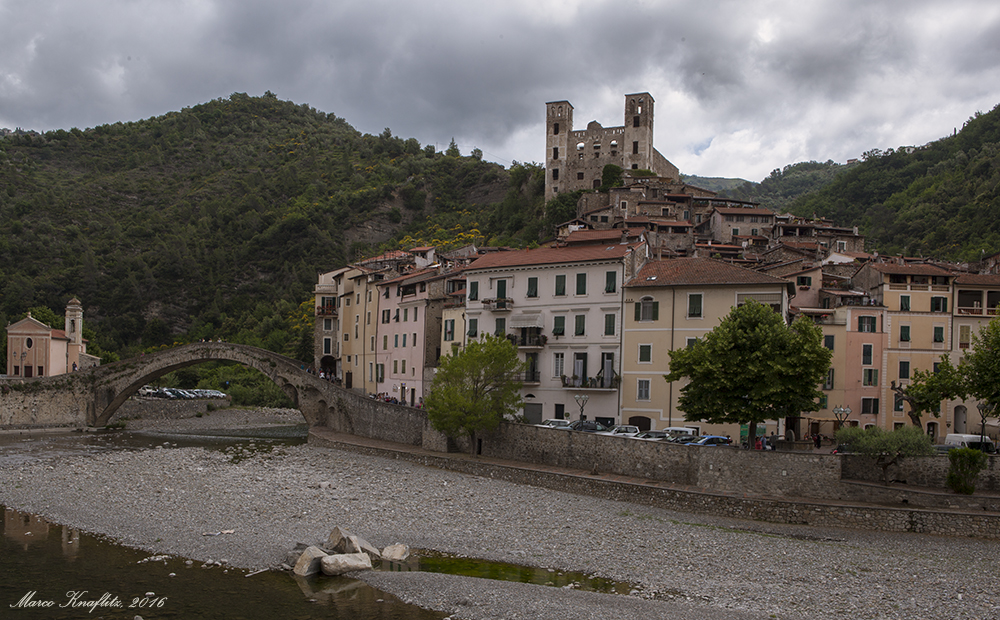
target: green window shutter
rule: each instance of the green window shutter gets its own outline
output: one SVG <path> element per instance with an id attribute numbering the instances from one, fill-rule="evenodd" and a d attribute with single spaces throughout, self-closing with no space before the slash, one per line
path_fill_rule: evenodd
<path id="1" fill-rule="evenodd" d="M 527 297 L 534 298 L 538 296 L 538 277 L 529 277 L 528 280 L 527 293 Z"/>
<path id="2" fill-rule="evenodd" d="M 562 296 L 566 294 L 566 275 L 557 275 L 555 282 L 555 296 Z"/>
<path id="3" fill-rule="evenodd" d="M 478 281 L 473 281 L 469 283 L 468 292 L 468 300 L 478 300 Z"/>
<path id="4" fill-rule="evenodd" d="M 656 321 L 657 319 L 658 321 L 658 310 L 659 302 L 655 300 L 652 304 L 652 320 Z"/>
<path id="5" fill-rule="evenodd" d="M 605 292 L 610 293 L 614 293 L 616 290 L 616 272 L 610 271 L 606 273 L 606 285 Z"/>
<path id="6" fill-rule="evenodd" d="M 579 273 L 576 277 L 576 295 L 585 295 L 587 286 L 587 273 Z"/>
<path id="7" fill-rule="evenodd" d="M 641 320 L 641 303 L 637 301 L 634 305 L 634 320 L 637 322 Z"/>
<path id="8" fill-rule="evenodd" d="M 605 314 L 605 335 L 615 335 L 615 314 Z"/>
<path id="9" fill-rule="evenodd" d="M 555 316 L 554 319 L 553 331 L 553 335 L 565 335 L 565 316 Z"/>
<path id="10" fill-rule="evenodd" d="M 586 315 L 575 315 L 575 335 L 585 335 L 585 327 Z"/>

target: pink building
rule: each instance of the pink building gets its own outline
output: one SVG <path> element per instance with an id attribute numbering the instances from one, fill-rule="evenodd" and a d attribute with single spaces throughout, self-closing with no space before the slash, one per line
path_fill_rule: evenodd
<path id="1" fill-rule="evenodd" d="M 63 329 L 54 329 L 31 317 L 30 312 L 27 317 L 7 327 L 7 374 L 12 377 L 32 378 L 58 375 L 84 368 L 100 365 L 99 358 L 86 354 L 86 341 L 82 336 L 83 311 L 80 301 L 73 297 L 67 305 Z"/>

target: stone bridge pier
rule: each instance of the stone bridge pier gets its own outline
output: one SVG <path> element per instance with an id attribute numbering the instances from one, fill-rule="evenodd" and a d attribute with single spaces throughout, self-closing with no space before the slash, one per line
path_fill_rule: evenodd
<path id="1" fill-rule="evenodd" d="M 209 361 L 233 361 L 259 370 L 278 386 L 290 399 L 311 426 L 323 424 L 329 404 L 335 402 L 344 390 L 305 371 L 300 362 L 266 350 L 246 345 L 215 342 L 205 342 L 185 345 L 77 372 L 49 377 L 0 380 L 0 429 L 69 426 L 104 426 L 123 403 L 143 386 L 172 371 Z"/>

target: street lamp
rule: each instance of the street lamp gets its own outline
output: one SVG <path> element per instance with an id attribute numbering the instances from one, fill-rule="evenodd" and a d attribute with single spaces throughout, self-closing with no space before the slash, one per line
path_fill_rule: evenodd
<path id="1" fill-rule="evenodd" d="M 584 409 L 589 399 L 589 395 L 585 394 L 582 395 L 578 394 L 574 396 L 574 398 L 578 405 L 580 409 L 580 420 L 586 419 L 584 417 Z"/>
<path id="2" fill-rule="evenodd" d="M 844 427 L 845 423 L 852 413 L 852 409 L 848 406 L 842 407 L 839 405 L 833 408 L 833 413 L 838 423 L 838 429 Z"/>

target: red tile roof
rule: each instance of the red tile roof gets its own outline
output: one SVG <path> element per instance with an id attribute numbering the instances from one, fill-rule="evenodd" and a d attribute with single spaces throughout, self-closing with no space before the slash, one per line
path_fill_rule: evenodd
<path id="1" fill-rule="evenodd" d="M 470 265 L 467 271 L 536 265 L 546 265 L 584 262 L 615 261 L 622 259 L 627 253 L 645 247 L 645 243 L 619 244 L 592 243 L 565 247 L 549 247 L 490 254 L 483 256 Z"/>
<path id="2" fill-rule="evenodd" d="M 888 274 L 917 275 L 944 276 L 954 275 L 952 272 L 934 265 L 926 264 L 912 264 L 902 265 L 891 263 L 869 263 L 871 268 L 881 273 Z"/>
<path id="3" fill-rule="evenodd" d="M 608 242 L 613 243 L 621 241 L 622 229 L 605 229 L 603 230 L 578 230 L 571 233 L 566 237 L 565 242 L 569 244 L 591 243 Z M 629 231 L 629 239 L 637 239 L 640 233 Z"/>
<path id="4" fill-rule="evenodd" d="M 736 284 L 770 284 L 788 287 L 788 281 L 755 271 L 710 258 L 678 258 L 648 262 L 632 280 L 627 283 L 625 287 L 653 287 Z"/>
<path id="5" fill-rule="evenodd" d="M 992 274 L 964 274 L 957 277 L 955 283 L 960 285 L 979 286 L 1000 286 L 1000 275 Z"/>

